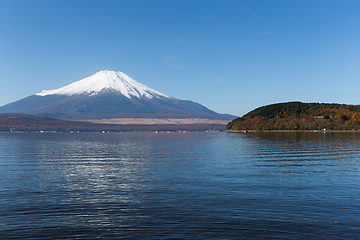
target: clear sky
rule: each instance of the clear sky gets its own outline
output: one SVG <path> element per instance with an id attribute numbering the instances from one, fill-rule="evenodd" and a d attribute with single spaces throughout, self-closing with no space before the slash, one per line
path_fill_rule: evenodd
<path id="1" fill-rule="evenodd" d="M 280 102 L 294 101 L 311 102 L 329 102 L 353 104 L 360 104 L 360 0 L 303 0 L 299 1 L 283 0 L 270 1 L 266 0 L 125 0 L 30 0 L 0 0 L 0 106 L 20 99 L 44 90 L 56 89 L 89 76 L 101 70 L 119 70 L 145 85 L 176 98 L 195 101 L 215 111 L 240 116 L 259 106 Z"/>

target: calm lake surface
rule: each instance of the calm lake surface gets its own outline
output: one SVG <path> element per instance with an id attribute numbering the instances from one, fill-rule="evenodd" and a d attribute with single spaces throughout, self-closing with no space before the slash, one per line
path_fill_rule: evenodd
<path id="1" fill-rule="evenodd" d="M 0 133 L 0 239 L 26 238 L 43 239 L 242 239 L 248 238 L 263 239 L 305 239 L 360 239 L 360 133 L 222 133 L 190 133 Z"/>

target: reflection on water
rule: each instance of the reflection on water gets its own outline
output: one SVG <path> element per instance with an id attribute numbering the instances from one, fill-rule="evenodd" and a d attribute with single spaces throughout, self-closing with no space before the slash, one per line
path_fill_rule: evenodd
<path id="1" fill-rule="evenodd" d="M 183 239 L 296 238 L 337 238 L 356 239 L 360 232 L 359 172 L 360 134 L 356 133 L 250 133 L 244 134 L 212 133 L 41 133 L 7 134 L 1 133 L 0 141 L 0 237 L 5 238 L 34 238 L 38 239 L 69 238 L 90 239 L 94 238 L 157 239 Z"/>

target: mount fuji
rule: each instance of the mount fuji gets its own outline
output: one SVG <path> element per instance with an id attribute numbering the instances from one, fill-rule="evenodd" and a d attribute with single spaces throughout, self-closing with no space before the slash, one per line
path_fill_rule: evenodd
<path id="1" fill-rule="evenodd" d="M 75 82 L 61 88 L 53 90 L 44 90 L 25 98 L 0 107 L 0 113 L 20 113 L 38 115 L 63 119 L 72 120 L 104 119 L 115 118 L 200 118 L 230 120 L 234 119 L 234 116 L 225 114 L 219 114 L 195 102 L 177 99 L 164 94 L 148 87 L 134 80 L 125 74 L 119 71 L 115 71 L 103 70 L 91 76 Z"/>

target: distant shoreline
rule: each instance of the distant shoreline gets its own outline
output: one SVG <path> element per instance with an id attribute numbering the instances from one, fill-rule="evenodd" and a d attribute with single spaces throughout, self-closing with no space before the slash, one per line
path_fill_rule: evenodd
<path id="1" fill-rule="evenodd" d="M 205 131 L 209 130 L 224 131 L 227 126 L 216 120 L 206 120 L 197 119 L 193 120 L 189 119 L 178 119 L 171 121 L 168 119 L 164 119 L 161 121 L 156 122 L 156 119 L 152 119 L 153 122 L 149 122 L 143 121 L 143 124 L 138 124 L 141 122 L 136 122 L 137 119 L 132 119 L 132 122 L 125 120 L 126 124 L 119 124 L 113 119 L 108 122 L 96 123 L 85 121 L 75 121 L 56 119 L 48 117 L 23 114 L 13 113 L 7 113 L 3 114 L 0 114 L 0 132 L 77 132 L 120 132 L 143 131 Z M 150 123 L 158 123 L 156 124 L 148 124 Z"/>
<path id="2" fill-rule="evenodd" d="M 130 125 L 134 124 L 139 125 L 170 125 L 175 124 L 173 125 L 182 124 L 217 124 L 226 126 L 229 122 L 229 120 L 206 119 L 204 118 L 186 118 L 182 119 L 178 118 L 179 119 L 169 118 L 113 118 L 109 119 L 100 119 L 78 120 L 76 121 L 81 121 L 94 123 L 99 124 L 113 124 Z"/>
<path id="3" fill-rule="evenodd" d="M 360 133 L 360 130 L 356 129 L 352 130 L 227 130 L 224 132 L 235 133 L 255 133 L 274 132 L 284 132 L 301 133 L 315 133 L 338 132 L 345 132 Z"/>

